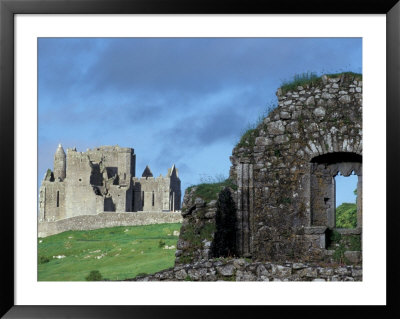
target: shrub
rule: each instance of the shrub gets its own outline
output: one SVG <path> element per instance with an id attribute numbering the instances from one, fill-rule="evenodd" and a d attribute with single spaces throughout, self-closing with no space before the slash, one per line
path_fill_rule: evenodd
<path id="1" fill-rule="evenodd" d="M 94 270 L 92 271 L 91 271 L 87 277 L 84 278 L 88 281 L 100 281 L 102 280 L 102 276 L 101 274 L 98 270 Z"/>
<path id="2" fill-rule="evenodd" d="M 164 247 L 166 243 L 161 239 L 160 238 L 159 245 L 158 243 L 159 248 L 163 248 Z"/>
<path id="3" fill-rule="evenodd" d="M 356 228 L 357 226 L 357 205 L 353 203 L 344 203 L 342 204 L 336 208 L 336 227 L 339 228 Z"/>
<path id="4" fill-rule="evenodd" d="M 50 260 L 48 257 L 44 256 L 39 256 L 38 261 L 39 265 L 40 264 L 48 263 Z"/>

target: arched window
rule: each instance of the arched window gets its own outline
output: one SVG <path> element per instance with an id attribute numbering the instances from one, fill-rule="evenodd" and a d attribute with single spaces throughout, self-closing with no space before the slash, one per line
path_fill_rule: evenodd
<path id="1" fill-rule="evenodd" d="M 341 176 L 347 177 L 354 173 L 357 177 L 357 185 L 355 191 L 357 195 L 356 213 L 357 227 L 361 227 L 362 205 L 361 207 L 362 197 L 362 156 L 354 153 L 336 152 L 338 153 L 330 153 L 315 157 L 311 160 L 310 181 L 310 200 L 311 226 L 325 226 L 331 229 L 336 228 L 337 219 L 336 208 L 336 185 L 335 176 Z"/>

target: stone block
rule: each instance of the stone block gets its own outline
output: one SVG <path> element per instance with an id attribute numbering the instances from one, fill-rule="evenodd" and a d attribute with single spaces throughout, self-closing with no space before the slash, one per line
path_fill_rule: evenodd
<path id="1" fill-rule="evenodd" d="M 276 136 L 274 139 L 274 141 L 276 144 L 280 144 L 285 143 L 289 141 L 289 139 L 287 135 L 278 135 L 280 136 Z"/>
<path id="2" fill-rule="evenodd" d="M 234 273 L 235 268 L 233 264 L 228 264 L 223 266 L 217 267 L 217 272 L 223 276 L 232 276 Z"/>
<path id="3" fill-rule="evenodd" d="M 325 108 L 321 107 L 317 107 L 319 108 L 316 108 L 313 112 L 315 116 L 320 117 L 324 117 L 326 113 L 326 112 Z"/>
<path id="4" fill-rule="evenodd" d="M 296 270 L 305 268 L 307 266 L 302 263 L 293 263 L 292 268 Z"/>
<path id="5" fill-rule="evenodd" d="M 338 267 L 335 271 L 335 273 L 343 276 L 345 275 L 349 275 L 350 274 L 349 270 L 345 267 Z"/>
<path id="6" fill-rule="evenodd" d="M 280 120 L 277 121 L 268 123 L 267 125 L 267 129 L 268 133 L 273 134 L 283 134 L 285 130 L 285 128 L 283 122 Z"/>
<path id="7" fill-rule="evenodd" d="M 292 271 L 293 270 L 289 267 L 287 267 L 279 265 L 272 264 L 271 267 L 271 273 L 272 275 L 281 276 L 286 276 L 291 275 Z"/>
<path id="8" fill-rule="evenodd" d="M 245 259 L 241 259 L 243 258 L 239 259 L 235 259 L 233 263 L 234 267 L 237 269 L 243 269 L 245 267 L 246 263 Z"/>
<path id="9" fill-rule="evenodd" d="M 342 95 L 338 100 L 340 103 L 347 104 L 351 102 L 351 96 L 347 95 Z"/>
<path id="10" fill-rule="evenodd" d="M 325 233 L 325 232 L 327 228 L 326 226 L 314 226 L 312 227 L 305 227 L 304 230 L 305 234 L 312 235 L 317 234 L 321 234 Z"/>
<path id="11" fill-rule="evenodd" d="M 361 252 L 359 251 L 345 251 L 344 254 L 344 256 L 349 262 L 354 263 L 359 263 L 361 260 Z"/>
<path id="12" fill-rule="evenodd" d="M 188 270 L 188 274 L 192 280 L 199 281 L 197 280 L 202 280 L 202 278 L 206 276 L 207 272 L 207 269 L 205 268 L 200 268 L 198 269 L 190 269 Z"/>
<path id="13" fill-rule="evenodd" d="M 236 274 L 236 281 L 255 281 L 257 280 L 257 276 L 251 272 L 247 271 L 244 271 L 238 270 Z"/>
<path id="14" fill-rule="evenodd" d="M 362 269 L 354 269 L 353 267 L 352 271 L 351 275 L 353 276 L 351 277 L 361 277 L 362 275 Z"/>
<path id="15" fill-rule="evenodd" d="M 307 106 L 311 106 L 315 105 L 315 100 L 314 96 L 309 96 L 311 97 L 308 97 L 305 103 Z"/>
<path id="16" fill-rule="evenodd" d="M 291 118 L 291 114 L 288 112 L 282 111 L 284 112 L 280 112 L 280 118 L 283 119 L 289 119 Z"/>
<path id="17" fill-rule="evenodd" d="M 255 141 L 255 145 L 260 146 L 265 146 L 272 145 L 272 140 L 266 137 L 256 137 Z"/>
<path id="18" fill-rule="evenodd" d="M 259 277 L 264 276 L 268 276 L 269 274 L 269 273 L 265 266 L 261 264 L 261 265 L 258 266 L 256 272 L 257 270 L 257 276 Z"/>
<path id="19" fill-rule="evenodd" d="M 297 272 L 297 273 L 302 279 L 303 277 L 310 278 L 316 278 L 318 275 L 317 269 L 316 268 L 308 267 L 309 268 L 302 269 Z"/>

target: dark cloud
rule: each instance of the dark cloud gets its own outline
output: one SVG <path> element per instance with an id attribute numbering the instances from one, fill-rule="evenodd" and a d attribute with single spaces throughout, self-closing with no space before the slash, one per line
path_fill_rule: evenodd
<path id="1" fill-rule="evenodd" d="M 349 52 L 356 52 L 358 59 L 360 52 L 359 43 L 353 39 L 323 39 L 241 38 L 128 38 L 110 39 L 42 39 L 39 43 L 39 59 L 41 88 L 53 89 L 64 95 L 66 89 L 72 85 L 76 93 L 97 94 L 104 94 L 108 92 L 124 92 L 124 94 L 144 91 L 158 93 L 172 92 L 204 94 L 234 85 L 253 85 L 268 78 L 295 74 L 295 72 L 318 71 L 323 67 L 329 71 L 332 66 L 343 60 L 342 48 Z M 305 64 L 315 68 L 304 71 Z M 284 65 L 276 61 L 285 61 Z"/>

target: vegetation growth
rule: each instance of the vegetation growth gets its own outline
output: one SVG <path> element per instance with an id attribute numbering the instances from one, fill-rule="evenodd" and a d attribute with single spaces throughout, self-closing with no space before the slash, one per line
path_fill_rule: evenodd
<path id="1" fill-rule="evenodd" d="M 91 271 L 89 275 L 86 277 L 84 278 L 88 281 L 101 281 L 103 279 L 101 274 L 98 270 L 95 270 Z"/>
<path id="2" fill-rule="evenodd" d="M 208 183 L 204 183 L 197 185 L 193 185 L 189 187 L 188 187 L 187 191 L 190 192 L 194 186 L 195 187 L 196 187 L 195 193 L 195 197 L 199 197 L 203 199 L 203 200 L 207 202 L 212 200 L 216 200 L 218 197 L 219 192 L 226 187 L 229 187 L 236 191 L 237 187 L 230 178 L 227 179 L 221 182 Z"/>
<path id="3" fill-rule="evenodd" d="M 70 281 L 101 280 L 122 280 L 128 278 L 132 278 L 141 273 L 146 273 L 150 274 L 173 266 L 175 258 L 175 249 L 178 237 L 173 235 L 174 231 L 179 231 L 181 226 L 180 222 L 175 224 L 161 224 L 140 226 L 118 227 L 106 228 L 87 231 L 68 231 L 60 234 L 38 239 L 38 281 Z M 173 249 L 166 249 L 164 245 L 171 247 Z"/>
<path id="4" fill-rule="evenodd" d="M 361 251 L 361 237 L 358 235 L 343 235 L 333 229 L 329 237 L 329 245 L 327 249 L 334 250 L 333 255 L 332 254 L 333 259 L 340 263 L 349 263 L 344 254 L 347 251 Z"/>
<path id="5" fill-rule="evenodd" d="M 356 228 L 357 226 L 357 205 L 353 203 L 344 203 L 342 204 L 336 208 L 336 227 L 339 228 Z"/>
<path id="6" fill-rule="evenodd" d="M 283 95 L 290 91 L 296 90 L 299 85 L 303 87 L 309 85 L 318 85 L 322 83 L 322 76 L 318 76 L 315 72 L 307 72 L 303 73 L 294 75 L 293 79 L 287 81 L 283 81 L 280 87 Z M 325 74 L 328 78 L 338 77 L 344 75 L 348 77 L 351 77 L 356 80 L 362 80 L 362 74 L 351 72 L 339 72 L 341 73 Z"/>
<path id="7" fill-rule="evenodd" d="M 315 72 L 307 72 L 303 73 L 294 75 L 293 79 L 287 80 L 282 81 L 280 88 L 282 94 L 285 94 L 290 91 L 297 90 L 297 87 L 300 86 L 304 87 L 312 85 L 318 85 L 322 83 L 322 76 L 318 76 Z M 259 131 L 262 127 L 263 120 L 277 107 L 271 102 L 267 109 L 263 114 L 259 116 L 256 122 L 252 124 L 249 124 L 242 134 L 239 141 L 235 147 L 253 147 L 255 144 L 255 138 L 259 135 Z M 331 78 L 338 77 L 344 75 L 354 80 L 362 80 L 362 74 L 351 72 L 338 72 L 340 73 L 324 74 Z"/>
<path id="8" fill-rule="evenodd" d="M 298 86 L 302 86 L 309 85 L 319 84 L 321 78 L 317 76 L 317 74 L 313 72 L 305 72 L 307 73 L 295 74 L 292 80 L 288 81 L 283 81 L 280 87 L 283 95 L 289 91 L 296 90 Z"/>

